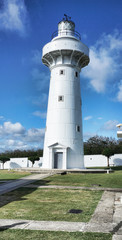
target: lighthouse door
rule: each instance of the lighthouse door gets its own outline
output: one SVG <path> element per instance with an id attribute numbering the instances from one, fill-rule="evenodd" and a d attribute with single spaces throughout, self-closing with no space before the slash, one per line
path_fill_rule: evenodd
<path id="1" fill-rule="evenodd" d="M 62 169 L 63 155 L 63 153 L 61 152 L 56 152 L 54 155 L 54 168 L 58 169 Z"/>

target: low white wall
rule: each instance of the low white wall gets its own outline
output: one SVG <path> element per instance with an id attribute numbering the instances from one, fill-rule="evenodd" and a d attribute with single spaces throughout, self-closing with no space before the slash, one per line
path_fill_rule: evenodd
<path id="1" fill-rule="evenodd" d="M 110 165 L 117 166 L 122 166 L 122 154 L 116 154 L 111 157 L 110 158 Z"/>
<path id="2" fill-rule="evenodd" d="M 42 158 L 41 156 L 39 161 L 35 161 L 35 162 L 33 166 L 34 167 L 42 167 L 43 160 L 43 156 Z"/>
<path id="3" fill-rule="evenodd" d="M 32 167 L 32 162 L 26 157 L 27 158 L 10 158 L 10 161 L 5 162 L 4 167 L 4 169 L 10 169 L 21 168 L 28 167 Z M 42 167 L 43 156 L 42 158 L 41 156 L 39 161 L 35 161 L 34 165 L 33 166 L 34 167 Z M 4 164 L 0 163 L 0 169 L 3 169 L 3 165 Z"/>
<path id="4" fill-rule="evenodd" d="M 106 157 L 102 155 L 84 155 L 84 163 L 85 167 L 102 167 L 107 166 L 107 157 Z"/>
<path id="5" fill-rule="evenodd" d="M 31 167 L 32 164 L 31 163 L 28 159 L 27 157 L 25 158 L 10 158 L 10 161 L 5 162 L 4 166 L 5 170 L 6 168 L 9 169 L 7 168 L 11 169 L 18 168 L 27 167 Z"/>
<path id="6" fill-rule="evenodd" d="M 85 167 L 103 167 L 107 166 L 107 157 L 106 157 L 102 155 L 84 155 L 84 163 Z M 26 158 L 10 158 L 10 161 L 5 162 L 4 167 L 4 169 L 11 169 L 28 167 L 32 167 L 32 162 Z M 116 154 L 111 157 L 110 158 L 110 166 L 122 166 L 122 154 Z M 40 160 L 35 162 L 33 167 L 43 167 L 43 157 L 40 157 Z M 4 164 L 0 163 L 0 169 L 3 169 L 3 165 Z"/>
<path id="7" fill-rule="evenodd" d="M 3 165 L 4 164 L 0 163 L 0 169 L 3 169 Z"/>
<path id="8" fill-rule="evenodd" d="M 84 163 L 85 167 L 106 167 L 107 165 L 107 157 L 106 157 L 103 155 L 84 155 Z M 122 164 L 122 154 L 116 154 L 112 156 L 112 158 L 111 156 L 109 160 L 110 166 L 121 166 Z"/>

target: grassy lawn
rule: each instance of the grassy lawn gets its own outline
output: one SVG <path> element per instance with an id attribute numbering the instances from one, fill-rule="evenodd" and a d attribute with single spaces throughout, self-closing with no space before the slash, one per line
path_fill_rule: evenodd
<path id="1" fill-rule="evenodd" d="M 26 230 L 16 230 L 10 229 L 8 230 L 0 231 L 0 240 L 6 240 L 4 239 L 15 240 L 19 240 L 23 239 L 25 240 L 27 239 L 32 240 L 34 239 L 39 240 L 43 239 L 44 240 L 55 240 L 59 239 L 68 240 L 104 240 L 112 240 L 112 236 L 111 234 L 97 233 L 89 233 L 71 232 L 56 232 L 50 231 Z"/>
<path id="2" fill-rule="evenodd" d="M 69 221 L 88 222 L 90 219 L 102 195 L 102 191 L 77 190 L 61 189 L 63 190 L 49 189 L 21 188 L 5 194 L 0 196 L 0 205 L 1 209 L 0 214 L 0 219 L 4 218 L 5 219 L 25 219 L 32 220 L 65 221 Z M 84 211 L 79 214 L 68 213 L 70 209 L 80 209 Z"/>
<path id="3" fill-rule="evenodd" d="M 118 170 L 122 170 L 122 166 L 111 166 L 109 167 L 87 167 L 87 169 L 107 169 Z"/>
<path id="4" fill-rule="evenodd" d="M 89 174 L 91 173 L 85 174 L 77 174 L 69 173 L 65 175 L 60 175 L 58 174 L 47 178 L 43 180 L 36 181 L 34 184 L 41 185 L 57 185 L 74 186 L 83 186 L 92 187 L 95 185 L 101 185 L 101 187 L 119 188 L 122 188 L 122 171 L 116 171 L 114 172 L 109 174 L 105 173 Z"/>
<path id="5" fill-rule="evenodd" d="M 22 171 L 18 172 L 20 171 L 11 170 L 7 171 L 9 170 L 0 170 L 0 181 L 4 181 L 5 179 L 5 181 L 18 179 L 22 177 L 30 175 L 30 173 L 26 172 L 20 172 Z"/>

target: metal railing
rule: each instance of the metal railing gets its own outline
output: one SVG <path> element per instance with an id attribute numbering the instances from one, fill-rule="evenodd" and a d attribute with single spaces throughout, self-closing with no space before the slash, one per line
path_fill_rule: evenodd
<path id="1" fill-rule="evenodd" d="M 52 39 L 57 36 L 67 36 L 65 35 L 73 36 L 80 40 L 81 40 L 81 38 L 80 34 L 76 31 L 64 30 L 65 31 L 61 30 L 60 31 L 58 30 L 56 31 L 52 34 L 51 40 Z"/>

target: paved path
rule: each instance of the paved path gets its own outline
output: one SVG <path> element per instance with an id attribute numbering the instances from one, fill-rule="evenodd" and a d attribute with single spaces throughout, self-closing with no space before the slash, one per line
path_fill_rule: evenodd
<path id="1" fill-rule="evenodd" d="M 108 192 L 108 188 L 103 194 L 101 200 L 100 200 L 96 209 L 91 219 L 88 223 L 80 222 L 68 222 L 58 221 L 60 222 L 54 221 L 36 221 L 30 220 L 0 219 L 0 228 L 9 229 L 7 228 L 16 229 L 26 229 L 39 230 L 60 231 L 66 231 L 73 232 L 77 231 L 84 232 L 100 232 L 107 233 L 111 232 L 113 235 L 112 240 L 122 240 L 122 192 L 121 194 L 122 188 L 121 190 L 120 188 L 118 193 L 117 191 L 118 189 L 110 189 Z M 0 188 L 0 194 L 2 194 L 13 190 L 23 186 L 29 187 L 52 188 L 58 188 L 81 189 L 102 190 L 101 188 L 96 188 L 98 187 L 92 188 L 79 187 L 69 186 L 40 186 L 32 184 L 34 181 L 45 178 L 51 174 L 35 174 L 37 175 L 32 175 L 7 183 L 1 185 Z"/>
<path id="2" fill-rule="evenodd" d="M 85 225 L 86 224 L 81 222 L 77 222 L 55 221 L 42 221 L 24 220 L 18 220 L 12 219 L 14 220 L 6 219 L 0 219 L 0 228 L 9 229 L 7 228 L 16 229 L 22 229 L 39 230 L 56 231 L 68 231 L 70 232 L 83 231 L 83 229 Z"/>
<path id="3" fill-rule="evenodd" d="M 27 176 L 20 179 L 15 180 L 2 184 L 0 184 L 0 195 L 5 193 L 9 192 L 18 188 L 34 182 L 35 181 L 46 178 L 47 177 L 51 175 L 52 174 L 34 174 Z"/>
<path id="4" fill-rule="evenodd" d="M 54 185 L 42 185 L 42 186 L 34 184 L 29 184 L 31 185 L 27 185 L 24 187 L 31 188 L 51 188 L 55 189 L 53 188 L 58 189 L 74 189 L 89 190 L 98 190 L 105 191 L 118 192 L 122 192 L 122 188 L 112 188 L 98 187 L 87 187 L 73 186 L 68 186 Z"/>
<path id="5" fill-rule="evenodd" d="M 40 221 L 26 220 L 4 219 L 0 219 L 0 228 L 3 229 L 9 229 L 7 228 L 16 229 L 27 229 L 36 230 L 57 231 L 62 231 L 77 232 L 75 231 L 84 232 L 100 232 L 107 233 L 111 232 L 113 235 L 112 240 L 122 240 L 122 193 L 118 192 L 119 193 L 113 192 L 105 191 L 102 196 L 101 200 L 100 200 L 96 209 L 91 219 L 88 223 L 81 222 L 77 222 L 49 221 Z"/>
<path id="6" fill-rule="evenodd" d="M 122 240 L 122 193 L 118 192 L 119 193 L 105 191 L 102 196 L 101 200 L 100 200 L 96 209 L 91 219 L 88 223 L 81 222 L 77 222 L 49 221 L 36 221 L 30 220 L 0 219 L 0 228 L 9 229 L 7 228 L 16 229 L 27 229 L 36 230 L 57 231 L 62 231 L 77 232 L 75 231 L 84 232 L 97 232 L 110 233 L 110 231 L 113 235 L 112 240 Z"/>
<path id="7" fill-rule="evenodd" d="M 122 194 L 118 193 L 116 193 L 115 198 L 114 207 L 113 222 L 116 222 L 116 225 L 114 229 L 113 228 L 113 233 L 115 233 L 115 236 L 114 234 L 112 240 L 122 240 Z"/>
<path id="8" fill-rule="evenodd" d="M 91 219 L 88 224 L 84 227 L 84 231 L 93 232 L 110 232 L 114 235 L 113 236 L 112 240 L 122 240 L 122 200 L 121 202 L 122 197 L 122 193 L 118 192 L 119 193 L 105 191 L 102 196 L 101 200 L 100 200 L 96 209 Z"/>

